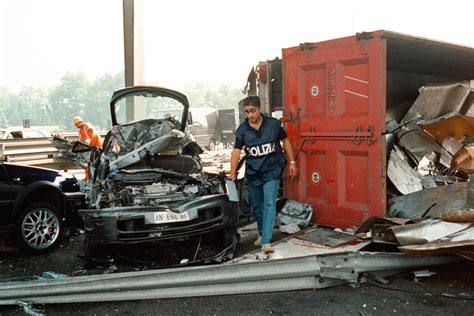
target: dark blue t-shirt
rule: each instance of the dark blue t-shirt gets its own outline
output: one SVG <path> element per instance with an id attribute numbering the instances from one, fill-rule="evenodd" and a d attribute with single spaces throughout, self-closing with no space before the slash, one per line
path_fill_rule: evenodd
<path id="1" fill-rule="evenodd" d="M 235 133 L 236 137 L 234 148 L 240 149 L 244 148 L 246 156 L 246 172 L 245 177 L 248 185 L 253 186 L 258 186 L 270 181 L 280 179 L 286 165 L 286 160 L 281 149 L 280 140 L 285 139 L 287 135 L 280 121 L 274 118 L 262 115 L 263 120 L 258 131 L 250 126 L 247 119 L 239 125 Z"/>

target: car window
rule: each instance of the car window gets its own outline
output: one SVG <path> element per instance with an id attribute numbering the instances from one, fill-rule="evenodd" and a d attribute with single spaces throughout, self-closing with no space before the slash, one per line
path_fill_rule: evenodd
<path id="1" fill-rule="evenodd" d="M 23 132 L 21 131 L 13 131 L 8 134 L 7 139 L 22 139 L 23 137 Z"/>
<path id="2" fill-rule="evenodd" d="M 154 110 L 150 112 L 149 118 L 158 119 L 165 119 L 172 118 L 176 120 L 180 120 L 181 118 L 182 111 L 179 109 L 165 109 L 161 110 Z"/>
<path id="3" fill-rule="evenodd" d="M 139 95 L 129 96 L 118 100 L 115 106 L 115 110 L 117 122 L 120 124 L 128 123 L 126 110 L 127 104 L 133 104 L 135 109 L 135 116 L 134 121 L 150 118 L 159 119 L 172 117 L 179 121 L 180 121 L 183 114 L 184 106 L 178 101 L 172 98 L 159 96 L 151 94 Z"/>
<path id="4" fill-rule="evenodd" d="M 23 131 L 23 137 L 26 138 L 39 138 L 46 137 L 48 136 L 44 133 L 40 131 L 36 130 L 31 130 L 27 131 Z"/>

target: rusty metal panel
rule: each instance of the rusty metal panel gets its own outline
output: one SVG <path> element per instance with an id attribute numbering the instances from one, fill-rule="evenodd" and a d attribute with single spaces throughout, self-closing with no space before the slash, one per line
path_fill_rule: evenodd
<path id="1" fill-rule="evenodd" d="M 312 204 L 314 208 L 313 221 L 322 225 L 334 227 L 346 227 L 358 225 L 370 216 L 384 216 L 386 207 L 385 173 L 385 137 L 381 137 L 385 122 L 386 66 L 386 42 L 380 35 L 376 34 L 368 37 L 355 36 L 318 43 L 307 43 L 296 47 L 283 49 L 284 107 L 284 117 L 285 127 L 292 142 L 298 149 L 297 158 L 300 171 L 298 179 L 285 178 L 286 195 L 290 198 Z"/>
<path id="2" fill-rule="evenodd" d="M 442 144 L 445 138 L 449 136 L 454 138 L 458 140 L 462 140 L 465 136 L 471 139 L 474 139 L 474 117 L 466 116 L 454 116 L 449 118 L 432 123 L 424 125 L 422 125 L 422 128 L 434 137 L 439 144 Z"/>

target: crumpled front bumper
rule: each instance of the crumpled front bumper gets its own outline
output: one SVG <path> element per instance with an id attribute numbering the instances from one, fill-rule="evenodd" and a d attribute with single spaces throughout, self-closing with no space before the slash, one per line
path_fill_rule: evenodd
<path id="1" fill-rule="evenodd" d="M 197 198 L 180 205 L 173 210 L 174 215 L 184 212 L 198 215 L 187 221 L 157 224 L 149 223 L 150 214 L 159 211 L 163 211 L 163 209 L 147 206 L 138 206 L 116 207 L 97 209 L 80 210 L 79 214 L 83 219 L 87 236 L 92 245 L 119 244 L 150 242 L 164 240 L 185 238 L 201 234 L 233 228 L 238 225 L 238 207 L 236 202 L 229 202 L 227 194 L 218 194 Z"/>

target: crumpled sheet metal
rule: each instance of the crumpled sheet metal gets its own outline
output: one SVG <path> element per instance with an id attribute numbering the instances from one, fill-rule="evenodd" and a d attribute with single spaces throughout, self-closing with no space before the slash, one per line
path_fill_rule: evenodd
<path id="1" fill-rule="evenodd" d="M 360 233 L 368 232 L 372 227 L 375 224 L 381 224 L 400 225 L 404 225 L 410 222 L 412 222 L 412 220 L 400 218 L 379 217 L 373 216 L 371 217 L 370 217 L 361 224 L 358 228 L 354 234 L 356 235 Z"/>
<path id="2" fill-rule="evenodd" d="M 420 162 L 417 167 L 417 173 L 424 177 L 436 175 L 440 173 L 440 172 L 436 166 L 436 162 L 437 158 L 436 153 L 432 152 L 431 152 L 424 156 Z"/>
<path id="3" fill-rule="evenodd" d="M 472 197 L 474 189 L 474 178 L 466 182 L 457 183 L 426 189 L 394 198 L 389 201 L 389 206 L 387 212 L 389 217 L 398 217 L 410 219 L 421 218 L 427 212 L 426 216 L 434 217 L 444 213 L 461 210 L 468 210 L 474 208 L 474 198 Z"/>
<path id="4" fill-rule="evenodd" d="M 458 112 L 464 115 L 464 114 L 469 113 L 472 105 L 471 94 L 472 93 L 468 82 L 452 82 L 454 83 L 429 84 L 424 86 L 419 89 L 420 94 L 402 120 L 407 121 L 416 116 L 419 115 L 425 120 L 432 120 L 450 112 Z"/>
<path id="5" fill-rule="evenodd" d="M 173 129 L 170 134 L 161 136 L 122 156 L 110 163 L 110 170 L 124 168 L 133 164 L 141 160 L 150 155 L 167 151 L 179 149 L 183 148 L 190 140 L 188 135 L 178 130 Z"/>
<path id="6" fill-rule="evenodd" d="M 402 252 L 408 255 L 419 256 L 430 256 L 442 254 L 456 254 L 470 260 L 474 261 L 474 226 L 445 237 L 429 243 L 420 245 L 408 245 L 400 247 L 399 248 Z"/>
<path id="7" fill-rule="evenodd" d="M 471 227 L 473 223 L 457 223 L 447 222 L 437 219 L 429 219 L 418 223 L 399 226 L 393 226 L 388 229 L 395 237 L 402 246 L 411 245 L 417 245 L 429 243 L 465 230 Z"/>
<path id="8" fill-rule="evenodd" d="M 410 123 L 410 124 L 403 126 L 397 134 L 398 135 L 399 143 L 398 144 L 405 149 L 405 150 L 414 160 L 418 165 L 424 156 L 432 152 L 439 153 L 441 152 L 441 145 L 437 143 L 435 139 L 430 135 L 420 128 L 414 123 Z"/>
<path id="9" fill-rule="evenodd" d="M 442 144 L 443 140 L 448 136 L 452 137 L 460 141 L 465 137 L 474 140 L 474 117 L 466 116 L 454 116 L 452 117 L 429 124 L 423 125 L 422 123 L 420 126 L 431 135 L 434 137 L 439 144 Z"/>
<path id="10" fill-rule="evenodd" d="M 61 154 L 63 156 L 70 160 L 79 167 L 86 169 L 87 165 L 90 160 L 90 156 L 91 152 L 85 152 L 73 153 L 72 150 L 76 142 L 70 142 L 62 138 L 58 137 L 53 137 L 51 143 Z"/>
<path id="11" fill-rule="evenodd" d="M 407 194 L 415 192 L 423 189 L 421 181 L 421 176 L 410 166 L 404 153 L 400 150 L 398 146 L 394 146 L 394 150 L 392 150 L 389 161 L 387 170 L 387 174 L 389 178 L 398 190 L 403 194 Z"/>
<path id="12" fill-rule="evenodd" d="M 451 169 L 457 169 L 462 171 L 468 174 L 474 174 L 474 147 L 464 147 L 456 153 L 453 157 L 451 161 Z"/>
<path id="13" fill-rule="evenodd" d="M 453 156 L 464 146 L 459 141 L 452 137 L 448 136 L 443 140 L 442 145 L 440 160 L 440 163 L 445 166 L 445 167 L 450 168 L 452 162 Z"/>
<path id="14" fill-rule="evenodd" d="M 469 209 L 471 210 L 465 210 L 457 211 L 446 213 L 440 215 L 440 219 L 450 222 L 474 222 L 474 209 Z"/>

